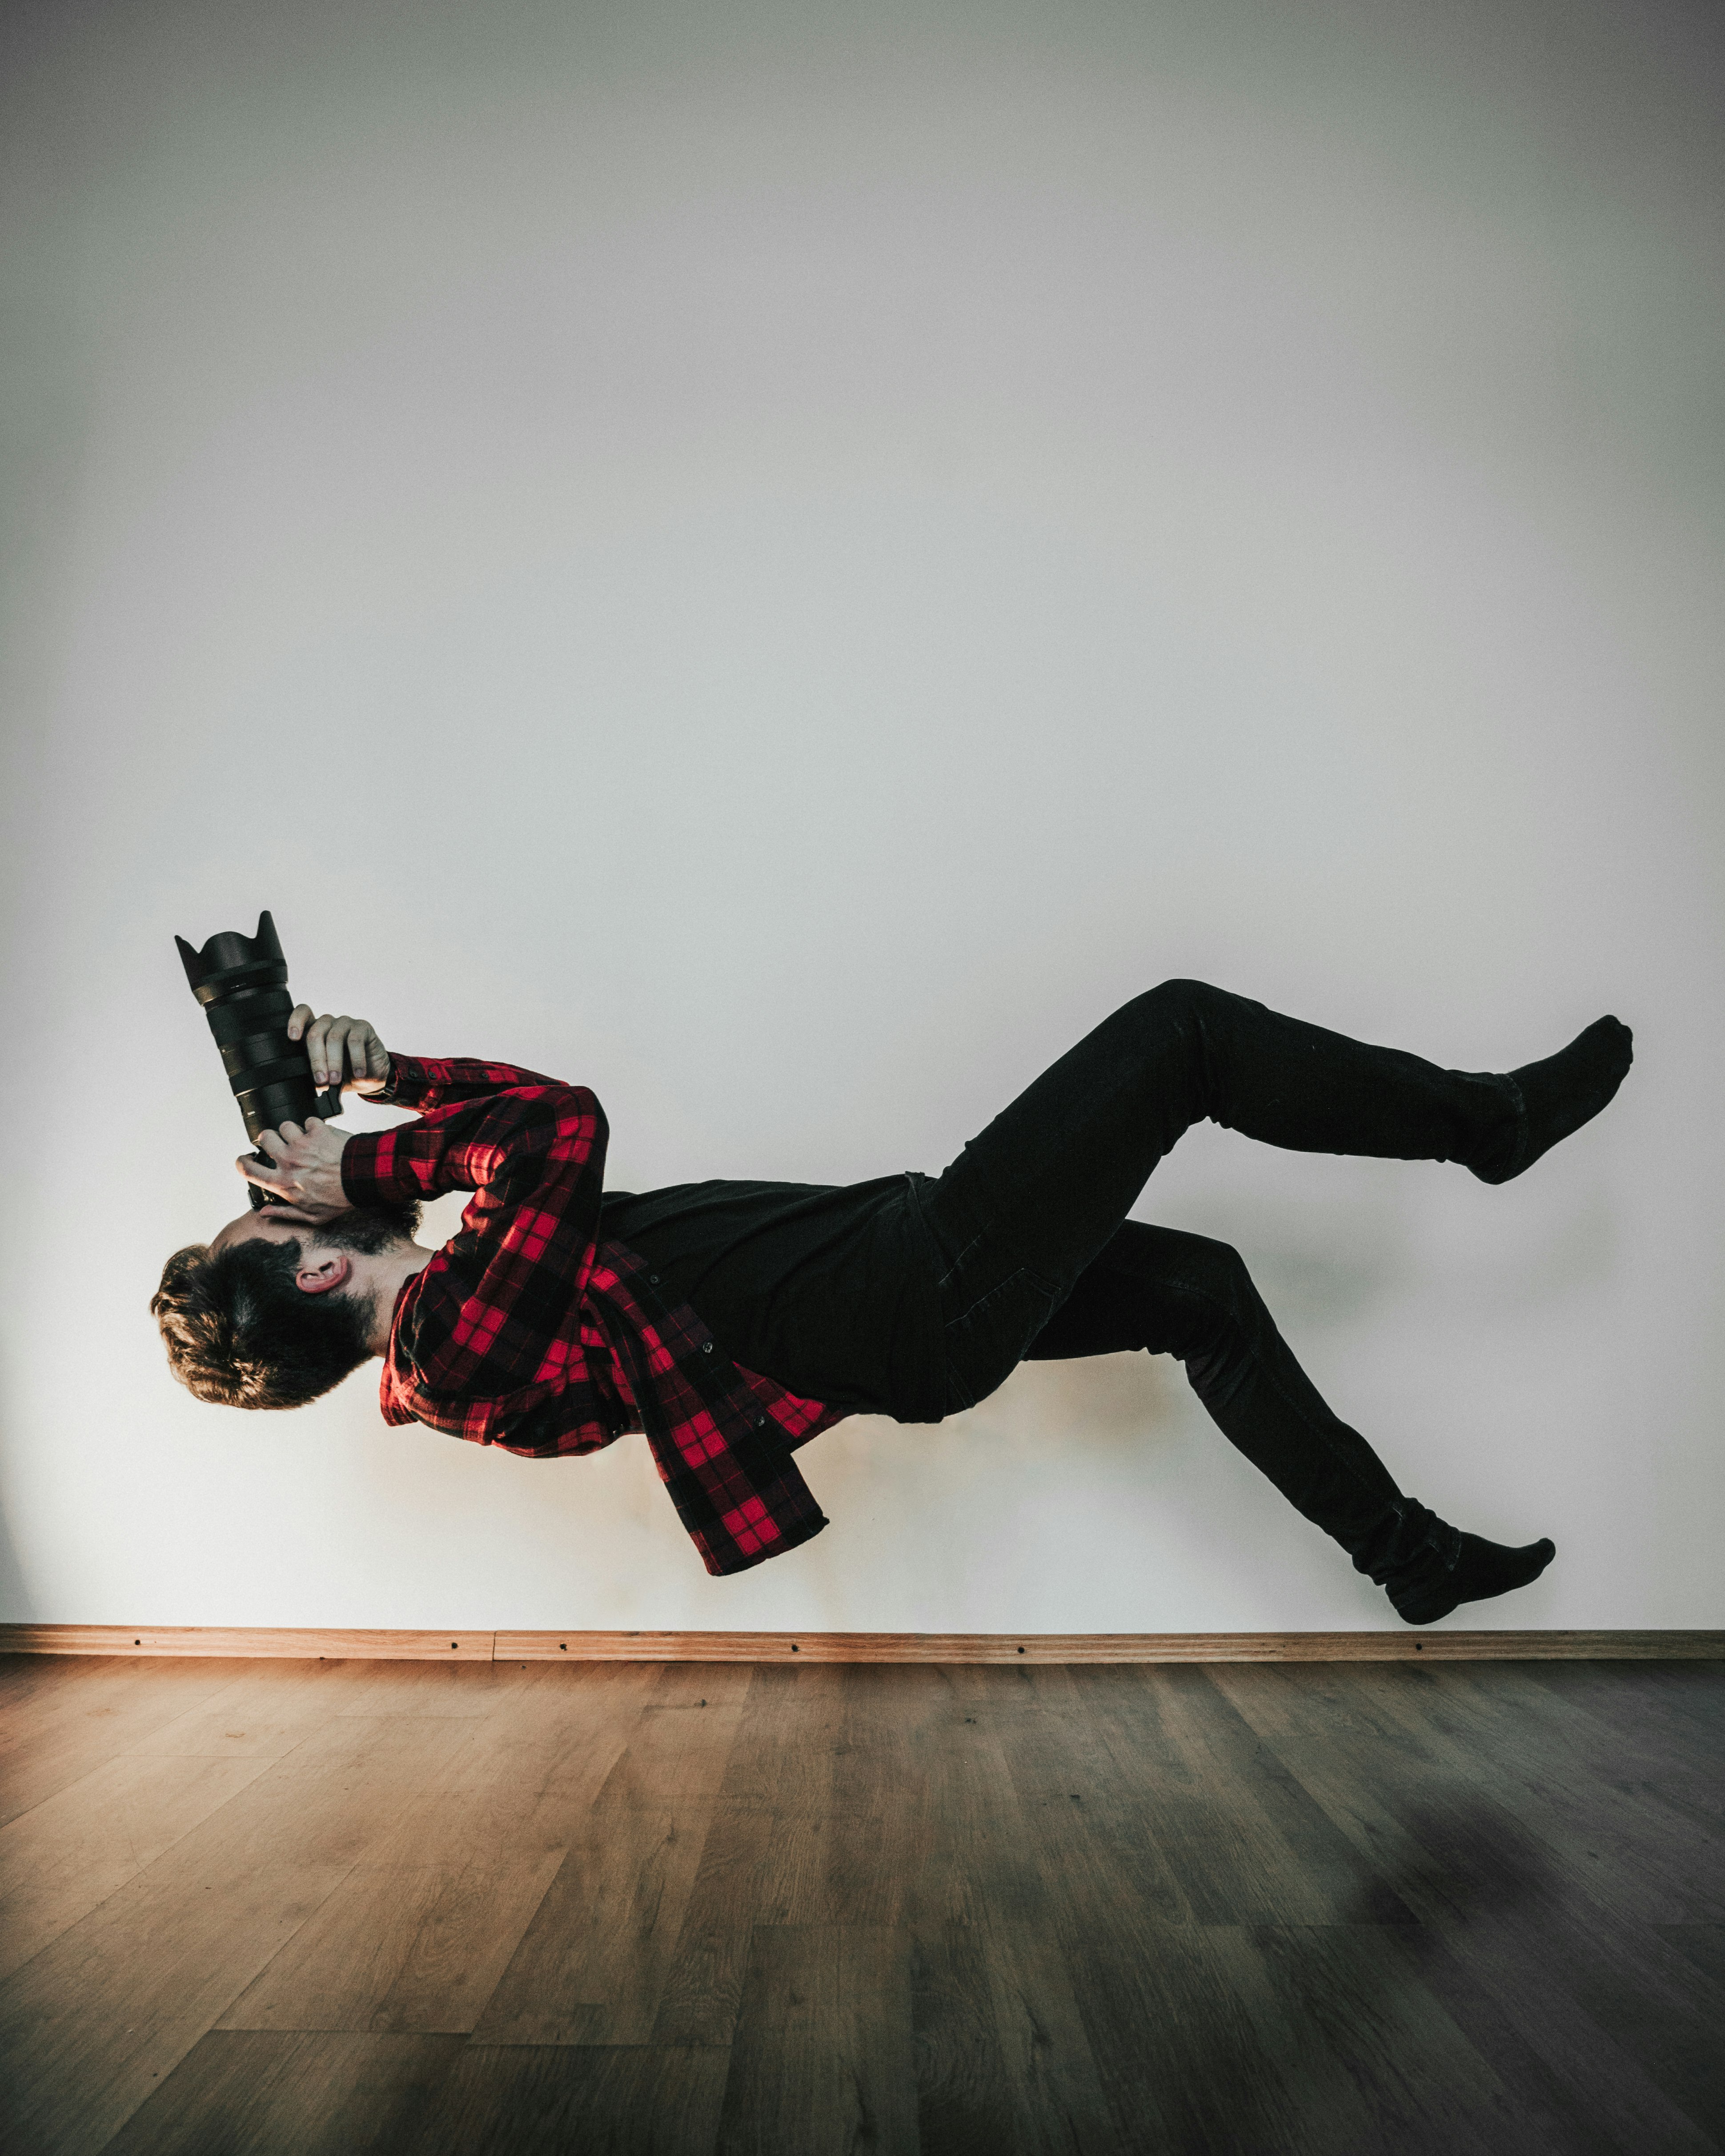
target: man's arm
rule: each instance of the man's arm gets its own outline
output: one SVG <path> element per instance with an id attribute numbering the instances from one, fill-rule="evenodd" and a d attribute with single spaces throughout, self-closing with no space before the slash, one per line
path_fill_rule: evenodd
<path id="1" fill-rule="evenodd" d="M 390 1055 L 369 1021 L 344 1015 L 314 1016 L 311 1005 L 296 1005 L 285 1029 L 290 1040 L 304 1039 L 314 1081 L 321 1090 L 340 1081 L 345 1091 L 424 1111 L 518 1088 L 557 1089 L 558 1081 L 521 1067 L 470 1059 L 428 1059 Z M 303 1128 L 290 1122 L 260 1137 L 259 1149 L 270 1157 L 266 1163 L 243 1155 L 236 1164 L 241 1174 L 280 1200 L 277 1218 L 316 1224 L 333 1217 L 352 1204 L 341 1182 L 341 1167 L 347 1137 L 311 1116 Z"/>
<path id="2" fill-rule="evenodd" d="M 473 1192 L 459 1232 L 419 1274 L 398 1342 L 424 1385 L 438 1392 L 495 1395 L 560 1378 L 570 1359 L 566 1322 L 591 1273 L 600 1212 L 607 1124 L 597 1099 L 589 1090 L 542 1081 L 429 1109 L 416 1122 L 349 1137 L 341 1153 L 341 1180 L 350 1204 L 430 1198 L 459 1188 Z"/>
<path id="3" fill-rule="evenodd" d="M 555 1088 L 560 1082 L 542 1074 L 516 1066 L 480 1060 L 420 1058 L 398 1053 L 389 1058 L 389 1077 L 377 1096 L 387 1102 L 424 1111 L 521 1088 Z"/>
<path id="4" fill-rule="evenodd" d="M 434 1197 L 459 1188 L 474 1193 L 459 1233 L 419 1274 L 398 1343 L 424 1385 L 439 1393 L 495 1397 L 560 1380 L 569 1361 L 566 1322 L 592 1268 L 600 1210 L 607 1124 L 593 1094 L 515 1066 L 466 1059 L 433 1060 L 389 1055 L 367 1020 L 313 1015 L 305 1004 L 292 1013 L 290 1034 L 305 1039 L 314 1073 L 330 1083 L 347 1067 L 349 1090 L 419 1109 L 419 1121 L 384 1131 L 343 1135 L 315 1118 L 260 1136 L 268 1166 L 242 1157 L 240 1172 L 288 1204 L 279 1217 L 316 1224 L 351 1207 Z"/>
<path id="5" fill-rule="evenodd" d="M 558 1082 L 526 1068 L 474 1059 L 427 1059 L 389 1054 L 370 1021 L 326 1014 L 315 1018 L 309 1005 L 300 1004 L 291 1013 L 286 1029 L 290 1040 L 304 1038 L 315 1083 L 321 1089 L 341 1081 L 344 1091 L 413 1108 L 428 1109 L 524 1086 L 548 1086 Z"/>

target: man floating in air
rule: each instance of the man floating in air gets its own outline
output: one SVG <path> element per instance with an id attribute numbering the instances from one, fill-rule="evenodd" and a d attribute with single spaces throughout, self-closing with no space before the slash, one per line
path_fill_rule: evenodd
<path id="1" fill-rule="evenodd" d="M 1556 1055 L 1506 1074 L 1466 1073 L 1344 1037 L 1193 980 L 1171 980 L 1128 1001 L 1036 1079 L 937 1178 L 911 1172 L 843 1187 L 710 1180 L 635 1195 L 603 1188 L 607 1121 L 592 1091 L 502 1064 L 389 1054 L 368 1022 L 295 1006 L 286 1032 L 309 1053 L 312 1081 L 418 1111 L 417 1122 L 346 1136 L 314 1115 L 266 1132 L 239 1169 L 271 1202 L 169 1258 L 152 1303 L 175 1373 L 202 1399 L 256 1409 L 301 1406 L 379 1356 L 382 1415 L 541 1459 L 591 1451 L 640 1430 L 709 1571 L 730 1574 L 793 1549 L 827 1525 L 792 1455 L 811 1438 L 855 1413 L 933 1424 L 988 1397 L 1020 1362 L 1140 1350 L 1174 1355 L 1222 1432 L 1417 1625 L 1535 1579 L 1555 1553 L 1549 1539 L 1509 1548 L 1455 1528 L 1404 1491 L 1364 1438 L 1337 1418 L 1293 1358 L 1234 1249 L 1127 1218 L 1158 1162 L 1201 1118 L 1285 1149 L 1457 1163 L 1490 1184 L 1510 1182 L 1608 1105 L 1631 1064 L 1630 1030 L 1607 1015 Z M 457 1235 L 436 1251 L 414 1242 L 421 1201 L 457 1188 L 473 1193 Z"/>

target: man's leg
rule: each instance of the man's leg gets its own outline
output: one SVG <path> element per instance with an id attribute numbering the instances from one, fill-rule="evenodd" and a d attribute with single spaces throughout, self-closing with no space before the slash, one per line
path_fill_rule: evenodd
<path id="1" fill-rule="evenodd" d="M 1557 1056 L 1511 1074 L 1447 1070 L 1406 1052 L 1360 1043 L 1194 981 L 1173 980 L 1131 1000 L 1060 1059 L 963 1148 L 929 1196 L 927 1218 L 950 1255 L 983 1238 L 1063 1294 L 1125 1219 L 1157 1163 L 1194 1122 L 1208 1118 L 1278 1147 L 1384 1158 L 1460 1162 L 1489 1180 L 1506 1179 L 1609 1100 L 1628 1064 L 1628 1029 L 1604 1019 Z"/>
<path id="2" fill-rule="evenodd" d="M 1219 1241 L 1132 1221 L 1122 1224 L 1026 1350 L 1025 1360 L 1061 1359 L 1139 1348 L 1180 1359 L 1195 1392 L 1224 1435 L 1305 1515 L 1348 1551 L 1357 1568 L 1385 1588 L 1399 1613 L 1412 1622 L 1429 1622 L 1464 1601 L 1494 1596 L 1534 1578 L 1555 1552 L 1548 1541 L 1512 1550 L 1462 1534 L 1401 1490 L 1366 1440 L 1334 1415 L 1282 1339 L 1238 1253 Z"/>
<path id="3" fill-rule="evenodd" d="M 1284 1148 L 1461 1163 L 1488 1182 L 1507 1180 L 1607 1103 L 1630 1065 L 1630 1033 L 1614 1019 L 1601 1019 L 1554 1057 L 1505 1075 L 1449 1071 L 1405 1052 L 1359 1043 L 1194 981 L 1172 981 L 1132 1000 L 1057 1061 L 971 1142 L 925 1195 L 925 1214 L 940 1257 L 948 1414 L 972 1406 L 1005 1379 L 1115 1235 L 1158 1162 L 1191 1124 L 1205 1117 Z M 1442 1578 L 1397 1589 L 1397 1606 L 1411 1622 L 1428 1622 L 1452 1606 L 1532 1577 L 1550 1553 L 1548 1544 L 1513 1553 L 1450 1529 Z"/>

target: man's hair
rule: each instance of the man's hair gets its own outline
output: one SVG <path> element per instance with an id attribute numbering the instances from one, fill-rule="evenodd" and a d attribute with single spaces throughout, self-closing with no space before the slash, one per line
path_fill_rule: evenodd
<path id="1" fill-rule="evenodd" d="M 150 1307 L 160 1327 L 173 1374 L 201 1400 L 252 1409 L 301 1407 L 330 1390 L 368 1358 L 372 1313 L 368 1302 L 337 1291 L 309 1295 L 295 1284 L 301 1258 L 300 1242 L 247 1239 L 212 1256 L 207 1245 L 189 1245 L 168 1258 Z"/>

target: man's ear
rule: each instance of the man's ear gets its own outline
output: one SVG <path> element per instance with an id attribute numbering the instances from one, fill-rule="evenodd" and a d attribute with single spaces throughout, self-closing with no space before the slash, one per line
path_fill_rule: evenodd
<path id="1" fill-rule="evenodd" d="M 350 1258 L 343 1252 L 331 1256 L 315 1265 L 308 1263 L 301 1265 L 295 1275 L 295 1284 L 304 1292 L 315 1295 L 339 1288 L 347 1281 L 352 1269 Z"/>

